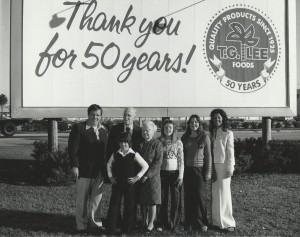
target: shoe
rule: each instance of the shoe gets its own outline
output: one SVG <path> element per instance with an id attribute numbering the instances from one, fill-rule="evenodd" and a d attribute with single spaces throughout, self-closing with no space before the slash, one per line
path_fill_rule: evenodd
<path id="1" fill-rule="evenodd" d="M 153 231 L 154 227 L 154 226 L 150 229 L 148 226 L 146 229 L 145 234 L 149 234 Z"/>
<path id="2" fill-rule="evenodd" d="M 229 232 L 234 232 L 235 231 L 235 227 L 229 227 L 225 229 Z"/>
<path id="3" fill-rule="evenodd" d="M 202 232 L 207 232 L 208 228 L 207 226 L 202 226 L 201 229 Z"/>
<path id="4" fill-rule="evenodd" d="M 153 229 L 151 229 L 147 228 L 145 232 L 145 234 L 150 234 L 151 233 Z"/>
<path id="5" fill-rule="evenodd" d="M 156 230 L 160 232 L 164 231 L 163 230 L 162 227 L 157 227 L 157 229 Z"/>
<path id="6" fill-rule="evenodd" d="M 76 233 L 81 235 L 86 234 L 87 234 L 87 229 L 79 229 L 75 231 L 77 232 Z"/>

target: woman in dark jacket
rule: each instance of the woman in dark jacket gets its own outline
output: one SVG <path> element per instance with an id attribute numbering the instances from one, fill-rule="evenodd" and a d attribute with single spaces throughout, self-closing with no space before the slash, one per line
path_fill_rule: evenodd
<path id="1" fill-rule="evenodd" d="M 150 233 L 154 226 L 154 222 L 156 215 L 156 205 L 161 204 L 161 189 L 160 168 L 162 163 L 163 155 L 163 147 L 160 141 L 154 138 L 153 137 L 157 129 L 156 125 L 151 121 L 144 121 L 142 128 L 142 133 L 144 140 L 141 152 L 141 155 L 149 165 L 149 169 L 141 179 L 142 184 L 141 187 L 141 194 L 140 203 L 142 207 L 143 224 L 146 228 L 146 233 Z"/>

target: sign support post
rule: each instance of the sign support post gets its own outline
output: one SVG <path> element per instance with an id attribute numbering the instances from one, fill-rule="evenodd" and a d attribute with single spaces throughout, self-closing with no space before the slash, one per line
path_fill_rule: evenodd
<path id="1" fill-rule="evenodd" d="M 54 119 L 48 119 L 48 151 L 50 152 L 54 152 L 58 150 L 58 122 Z"/>
<path id="2" fill-rule="evenodd" d="M 262 141 L 264 145 L 267 145 L 268 143 L 271 139 L 271 118 L 269 117 L 263 117 L 262 120 Z"/>

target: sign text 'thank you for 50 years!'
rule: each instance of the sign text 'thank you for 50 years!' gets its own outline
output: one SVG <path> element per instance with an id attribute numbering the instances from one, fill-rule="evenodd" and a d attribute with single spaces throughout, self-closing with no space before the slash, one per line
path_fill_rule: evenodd
<path id="1" fill-rule="evenodd" d="M 192 45 L 186 56 L 180 52 L 175 58 L 171 58 L 168 52 L 163 54 L 157 51 L 153 51 L 150 55 L 144 52 L 137 56 L 133 55 L 129 52 L 123 53 L 121 48 L 115 43 L 111 41 L 107 46 L 100 42 L 90 41 L 85 51 L 83 60 L 80 65 L 87 69 L 93 69 L 100 66 L 108 70 L 113 69 L 119 63 L 124 70 L 118 75 L 117 80 L 120 83 L 125 82 L 130 76 L 134 69 L 151 71 L 156 70 L 158 71 L 163 70 L 168 73 L 171 69 L 175 73 L 186 73 L 187 69 L 181 65 L 189 66 L 188 65 L 196 49 L 196 45 Z M 140 35 L 134 41 L 134 48 L 142 48 L 147 42 L 150 36 L 157 37 L 162 34 L 166 34 L 170 36 L 176 37 L 179 33 L 181 21 L 175 21 L 173 18 L 161 17 L 154 22 L 144 18 L 138 23 L 136 16 L 132 15 L 133 5 L 129 6 L 123 20 L 119 20 L 114 14 L 109 20 L 105 12 L 96 12 L 97 8 L 97 1 L 93 0 L 88 3 L 66 2 L 65 4 L 74 6 L 74 9 L 68 21 L 66 28 L 68 31 L 72 27 L 77 27 L 73 25 L 75 17 L 79 17 L 77 13 L 82 4 L 88 4 L 81 18 L 79 26 L 77 26 L 79 30 L 98 31 L 116 32 L 118 34 L 127 34 L 132 35 L 132 27 L 136 24 L 139 24 L 138 29 Z M 40 57 L 35 69 L 35 74 L 39 77 L 43 76 L 51 65 L 55 68 L 59 68 L 66 65 L 71 69 L 79 66 L 77 62 L 78 59 L 76 49 L 69 49 L 59 48 L 59 40 L 64 40 L 59 38 L 59 33 L 55 33 L 45 50 L 39 54 Z M 107 57 L 112 50 L 115 51 L 113 61 L 108 63 Z M 98 53 L 100 48 L 104 48 L 100 56 Z"/>

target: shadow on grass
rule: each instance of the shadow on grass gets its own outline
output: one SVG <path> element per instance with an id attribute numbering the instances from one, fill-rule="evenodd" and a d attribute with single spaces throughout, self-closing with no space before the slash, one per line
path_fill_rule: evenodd
<path id="1" fill-rule="evenodd" d="M 0 183 L 12 184 L 17 185 L 40 185 L 40 184 L 36 178 L 31 168 L 30 167 L 34 164 L 35 160 L 26 160 L 12 159 L 14 160 L 8 159 L 0 159 Z"/>
<path id="2" fill-rule="evenodd" d="M 24 211 L 0 209 L 0 214 L 1 226 L 3 227 L 22 230 L 28 233 L 27 231 L 44 232 L 51 234 L 60 233 L 72 234 L 76 235 L 75 225 L 75 221 L 74 216 L 69 215 L 45 213 L 32 212 L 28 212 Z"/>

